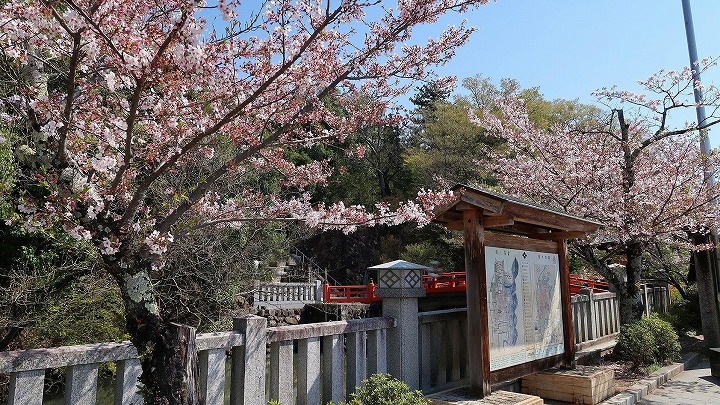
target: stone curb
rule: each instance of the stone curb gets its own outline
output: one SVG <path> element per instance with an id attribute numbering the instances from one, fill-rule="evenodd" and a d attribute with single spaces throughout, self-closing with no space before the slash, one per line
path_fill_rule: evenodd
<path id="1" fill-rule="evenodd" d="M 683 362 L 675 363 L 661 368 L 650 375 L 634 384 L 624 391 L 612 397 L 605 401 L 601 402 L 602 405 L 634 405 L 645 396 L 675 376 L 699 363 L 701 356 L 699 353 L 690 352 L 683 355 Z"/>

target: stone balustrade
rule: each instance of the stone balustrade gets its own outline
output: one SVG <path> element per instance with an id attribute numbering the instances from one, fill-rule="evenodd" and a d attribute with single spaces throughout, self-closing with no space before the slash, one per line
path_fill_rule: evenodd
<path id="1" fill-rule="evenodd" d="M 217 333 L 199 334 L 194 338 L 199 360 L 199 383 L 206 405 L 224 404 L 226 389 L 226 370 L 230 369 L 229 392 L 231 403 L 242 403 L 248 405 L 265 405 L 267 396 L 284 404 L 316 404 L 343 401 L 369 374 L 387 372 L 386 347 L 387 330 L 395 327 L 395 318 L 382 317 L 291 326 L 267 327 L 265 318 L 253 316 L 234 319 L 234 331 Z M 0 373 L 10 373 L 9 404 L 42 404 L 44 379 L 47 368 L 67 367 L 65 397 L 65 404 L 96 403 L 99 364 L 113 361 L 118 369 L 114 391 L 115 405 L 141 404 L 142 400 L 137 382 L 141 370 L 137 352 L 130 342 L 121 342 L 16 351 L 0 352 Z M 266 374 L 269 390 L 266 394 Z M 292 369 L 295 362 L 298 370 Z"/>

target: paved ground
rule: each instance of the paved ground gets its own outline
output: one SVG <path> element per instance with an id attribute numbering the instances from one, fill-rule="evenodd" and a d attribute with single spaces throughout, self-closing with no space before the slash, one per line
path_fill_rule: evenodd
<path id="1" fill-rule="evenodd" d="M 709 362 L 704 360 L 691 369 L 683 372 L 654 391 L 637 403 L 647 405 L 681 405 L 720 404 L 720 378 L 711 376 Z"/>

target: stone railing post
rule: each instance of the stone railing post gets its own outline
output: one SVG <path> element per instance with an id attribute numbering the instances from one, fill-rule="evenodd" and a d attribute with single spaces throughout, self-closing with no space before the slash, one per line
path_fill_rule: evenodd
<path id="1" fill-rule="evenodd" d="M 322 282 L 319 280 L 315 280 L 314 295 L 315 302 L 316 301 L 321 302 L 323 299 L 323 291 Z"/>
<path id="2" fill-rule="evenodd" d="M 232 357 L 231 384 L 230 403 L 245 405 L 266 405 L 265 396 L 266 364 L 267 324 L 266 318 L 252 315 L 247 315 L 240 318 L 234 318 L 233 323 L 234 330 L 244 334 L 244 345 L 233 348 Z"/>
<path id="3" fill-rule="evenodd" d="M 376 295 L 383 298 L 382 307 L 383 315 L 395 318 L 397 323 L 397 327 L 387 330 L 387 368 L 389 373 L 396 378 L 403 381 L 413 390 L 420 388 L 418 318 L 418 297 L 426 296 L 422 281 L 422 272 L 426 267 L 402 261 L 397 261 L 369 268 L 378 270 Z"/>
<path id="4" fill-rule="evenodd" d="M 592 341 L 598 337 L 598 319 L 595 300 L 593 290 L 588 288 L 582 288 L 579 293 L 588 297 L 588 310 L 586 313 L 587 318 L 586 322 L 588 335 L 588 341 Z"/>

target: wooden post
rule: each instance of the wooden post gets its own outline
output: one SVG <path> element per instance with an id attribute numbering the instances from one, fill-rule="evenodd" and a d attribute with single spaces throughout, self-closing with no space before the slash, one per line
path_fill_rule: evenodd
<path id="1" fill-rule="evenodd" d="M 175 332 L 172 336 L 175 341 L 170 344 L 174 347 L 177 347 L 178 354 L 183 365 L 183 374 L 182 376 L 184 389 L 180 396 L 183 397 L 183 403 L 190 404 L 194 404 L 205 403 L 204 398 L 200 397 L 199 372 L 199 367 L 196 344 L 196 332 L 195 328 L 185 325 L 170 323 Z"/>
<path id="2" fill-rule="evenodd" d="M 564 335 L 564 362 L 566 366 L 570 366 L 574 365 L 575 348 L 571 302 L 569 283 L 569 266 L 567 252 L 567 245 L 566 240 L 562 239 L 557 242 L 558 248 L 558 255 L 560 275 L 562 316 Z M 590 305 L 594 304 L 591 298 Z M 593 308 L 589 312 L 593 314 Z"/>
<path id="3" fill-rule="evenodd" d="M 484 230 L 482 224 L 482 210 L 471 208 L 463 211 L 463 219 L 466 283 L 468 330 L 468 352 L 470 387 L 474 394 L 483 397 L 490 394 L 491 388 L 489 379 L 490 375 L 489 342 L 487 295 L 485 263 Z"/>

